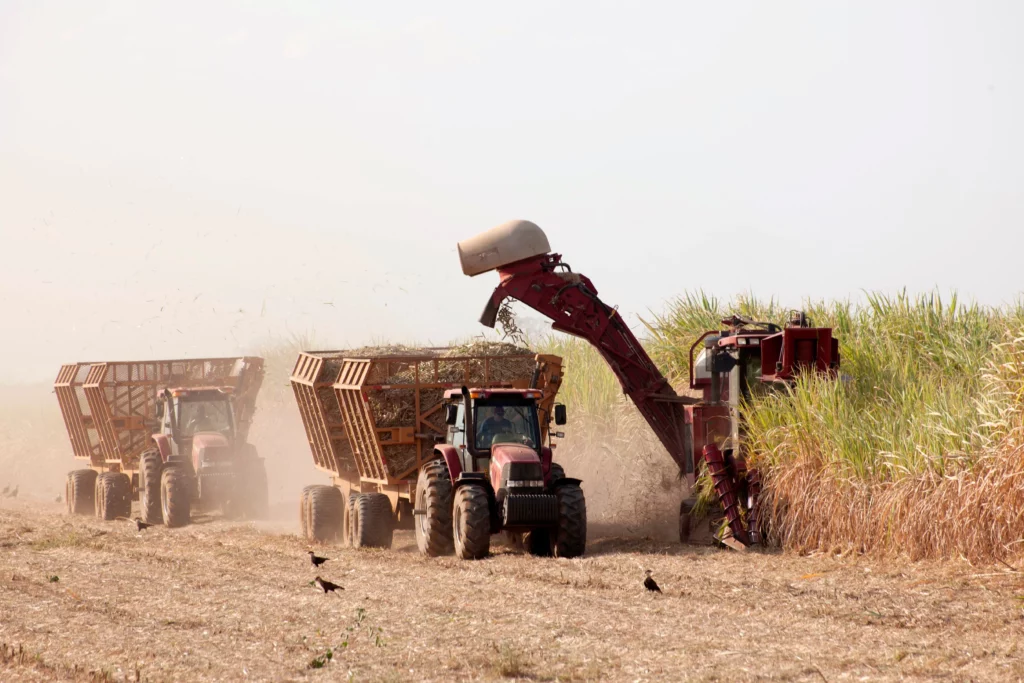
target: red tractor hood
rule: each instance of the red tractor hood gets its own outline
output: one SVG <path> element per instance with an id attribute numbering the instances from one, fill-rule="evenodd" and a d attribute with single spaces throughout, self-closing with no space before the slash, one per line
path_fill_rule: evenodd
<path id="1" fill-rule="evenodd" d="M 192 453 L 193 465 L 196 471 L 202 466 L 201 457 L 203 453 L 206 449 L 227 449 L 230 445 L 228 440 L 223 434 L 216 432 L 199 432 L 194 435 L 192 439 Z"/>
<path id="2" fill-rule="evenodd" d="M 491 459 L 489 469 L 489 474 L 492 486 L 496 491 L 501 487 L 502 473 L 503 466 L 509 463 L 541 463 L 541 458 L 537 451 L 525 445 L 512 443 L 502 443 L 491 446 Z"/>

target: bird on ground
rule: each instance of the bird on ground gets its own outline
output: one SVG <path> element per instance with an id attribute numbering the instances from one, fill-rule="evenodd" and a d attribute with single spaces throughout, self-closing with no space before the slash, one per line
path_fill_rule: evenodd
<path id="1" fill-rule="evenodd" d="M 323 590 L 325 594 L 328 592 L 332 592 L 339 589 L 344 591 L 343 587 L 321 578 L 322 577 L 317 576 L 312 583 L 314 583 Z"/>
<path id="2" fill-rule="evenodd" d="M 329 558 L 323 557 L 318 556 L 314 554 L 314 551 L 310 550 L 308 552 L 311 562 L 314 567 L 318 567 L 325 562 L 329 560 Z"/>
<path id="3" fill-rule="evenodd" d="M 141 531 L 155 525 L 148 523 L 144 522 L 139 518 L 135 518 L 133 519 L 125 517 L 119 517 L 118 519 L 125 521 L 133 522 L 137 526 L 137 531 Z"/>
<path id="4" fill-rule="evenodd" d="M 652 571 L 648 569 L 645 572 L 645 579 L 643 583 L 644 586 L 648 591 L 662 593 L 661 589 L 651 576 Z"/>

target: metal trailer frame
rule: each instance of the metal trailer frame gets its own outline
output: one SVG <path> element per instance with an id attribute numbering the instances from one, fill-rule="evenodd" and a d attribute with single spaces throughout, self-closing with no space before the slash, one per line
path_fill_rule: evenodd
<path id="1" fill-rule="evenodd" d="M 555 397 L 561 382 L 561 357 L 530 354 L 498 356 L 443 356 L 444 349 L 423 349 L 421 355 L 391 355 L 372 357 L 349 351 L 304 351 L 299 354 L 290 379 L 316 468 L 330 475 L 334 486 L 340 489 L 346 500 L 351 492 L 387 494 L 394 512 L 399 514 L 400 500 L 412 501 L 417 474 L 422 464 L 437 457 L 433 445 L 445 438 L 447 430 L 442 409 L 445 391 L 466 386 L 477 388 L 540 388 L 544 393 L 539 405 L 542 439 L 546 440 Z"/>

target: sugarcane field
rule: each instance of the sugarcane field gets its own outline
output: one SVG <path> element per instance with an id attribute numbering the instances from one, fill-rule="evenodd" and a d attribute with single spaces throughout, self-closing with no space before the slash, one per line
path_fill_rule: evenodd
<path id="1" fill-rule="evenodd" d="M 370 5 L 213 3 L 56 2 L 0 5 L 0 317 L 7 362 L 0 370 L 0 681 L 1024 681 L 1024 288 L 1019 273 L 1024 205 L 1013 199 L 1024 182 L 1024 50 L 1013 32 L 1024 11 L 1011 3 L 893 5 L 640 3 Z"/>

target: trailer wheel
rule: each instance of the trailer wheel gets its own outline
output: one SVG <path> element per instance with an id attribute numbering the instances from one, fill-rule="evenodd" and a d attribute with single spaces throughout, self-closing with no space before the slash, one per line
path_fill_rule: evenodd
<path id="1" fill-rule="evenodd" d="M 356 507 L 361 493 L 357 492 L 350 492 L 345 502 L 342 530 L 342 541 L 345 546 L 354 546 L 355 530 Z"/>
<path id="2" fill-rule="evenodd" d="M 95 486 L 97 472 L 90 469 L 73 470 L 67 476 L 65 497 L 67 504 L 67 510 L 69 514 L 86 515 L 93 513 L 94 509 Z"/>
<path id="3" fill-rule="evenodd" d="M 302 537 L 308 541 L 310 538 L 310 523 L 309 519 L 310 515 L 309 493 L 313 486 L 306 486 L 301 491 L 299 505 L 299 517 Z"/>
<path id="4" fill-rule="evenodd" d="M 581 487 L 575 484 L 567 484 L 557 488 L 555 493 L 558 500 L 559 510 L 559 516 L 558 527 L 553 539 L 552 549 L 555 556 L 565 558 L 572 558 L 581 556 L 585 553 L 587 530 L 587 523 L 585 497 Z"/>
<path id="5" fill-rule="evenodd" d="M 359 495 L 355 502 L 354 517 L 352 521 L 352 546 L 358 548 L 376 547 L 381 548 L 390 548 L 393 540 L 394 518 L 390 501 L 386 495 L 381 493 L 364 493 Z"/>
<path id="6" fill-rule="evenodd" d="M 490 512 L 487 494 L 482 486 L 469 484 L 459 487 L 454 496 L 453 525 L 453 535 L 456 554 L 461 560 L 480 559 L 488 555 L 490 540 Z"/>
<path id="7" fill-rule="evenodd" d="M 98 474 L 95 480 L 93 497 L 94 505 L 94 516 L 100 519 L 105 519 L 105 506 L 104 501 L 105 487 L 105 483 L 109 474 L 108 472 L 103 472 Z"/>
<path id="8" fill-rule="evenodd" d="M 433 557 L 451 554 L 454 549 L 452 511 L 452 483 L 445 463 L 439 459 L 425 463 L 421 468 L 416 486 L 415 499 L 415 534 L 419 550 L 425 555 Z"/>
<path id="9" fill-rule="evenodd" d="M 139 497 L 141 517 L 142 521 L 149 524 L 163 524 L 161 502 L 161 474 L 163 463 L 159 451 L 155 450 L 147 450 L 141 454 L 139 465 Z"/>
<path id="10" fill-rule="evenodd" d="M 106 521 L 111 521 L 121 517 L 131 517 L 131 483 L 126 474 L 115 472 L 106 472 L 99 475 L 96 480 L 94 497 L 95 501 L 95 513 L 97 517 Z"/>
<path id="11" fill-rule="evenodd" d="M 318 485 L 310 487 L 308 495 L 309 503 L 309 516 L 308 527 L 311 540 L 319 543 L 330 542 L 336 542 L 341 534 L 341 530 L 343 514 L 343 499 L 340 491 L 332 486 Z"/>
<path id="12" fill-rule="evenodd" d="M 180 466 L 172 465 L 163 469 L 161 476 L 161 505 L 164 524 L 170 528 L 186 526 L 189 522 L 191 499 L 187 474 Z"/>

